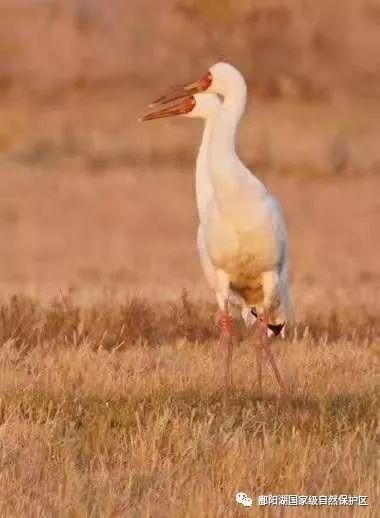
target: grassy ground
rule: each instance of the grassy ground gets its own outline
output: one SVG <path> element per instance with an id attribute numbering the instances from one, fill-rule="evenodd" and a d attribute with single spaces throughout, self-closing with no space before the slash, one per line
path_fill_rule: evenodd
<path id="1" fill-rule="evenodd" d="M 256 390 L 251 336 L 245 331 L 234 358 L 235 391 L 223 391 L 223 351 L 218 347 L 213 304 L 192 302 L 185 293 L 180 300 L 167 304 L 134 298 L 119 302 L 80 306 L 67 296 L 46 304 L 21 296 L 13 298 L 0 307 L 1 363 L 0 398 L 0 512 L 2 516 L 174 516 L 244 516 L 258 511 L 238 508 L 233 496 L 240 490 L 257 497 L 262 494 L 360 494 L 369 496 L 370 508 L 319 507 L 317 516 L 374 516 L 378 489 L 378 422 L 379 406 L 378 363 L 380 319 L 363 310 L 352 319 L 346 312 L 323 316 L 312 313 L 292 331 L 284 342 L 275 342 L 273 348 L 291 391 L 291 402 L 285 403 L 278 399 L 278 389 L 269 370 L 265 371 L 264 396 L 259 398 Z M 316 515 L 310 509 L 288 508 L 283 516 Z M 266 516 L 278 516 L 279 510 L 266 507 L 260 511 Z"/>

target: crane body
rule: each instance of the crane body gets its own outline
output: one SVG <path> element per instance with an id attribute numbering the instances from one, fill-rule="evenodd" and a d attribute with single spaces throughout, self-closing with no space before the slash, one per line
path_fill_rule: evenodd
<path id="1" fill-rule="evenodd" d="M 196 198 L 200 222 L 197 235 L 197 242 L 202 266 L 208 283 L 215 292 L 221 315 L 222 332 L 221 340 L 227 344 L 226 367 L 227 384 L 232 385 L 233 308 L 238 306 L 247 325 L 255 324 L 260 336 L 256 348 L 259 387 L 261 392 L 262 378 L 262 353 L 265 353 L 273 369 L 278 382 L 286 394 L 286 389 L 269 346 L 267 333 L 278 334 L 283 332 L 285 323 L 293 318 L 288 278 L 288 257 L 286 227 L 280 205 L 257 177 L 248 170 L 238 157 L 235 150 L 236 131 L 246 105 L 247 90 L 245 80 L 237 69 L 226 63 L 216 63 L 199 81 L 173 91 L 157 100 L 150 106 L 156 109 L 142 119 L 147 120 L 175 115 L 205 118 L 205 126 L 196 164 Z M 225 99 L 221 104 L 217 93 Z M 166 105 L 175 102 L 173 106 Z"/>

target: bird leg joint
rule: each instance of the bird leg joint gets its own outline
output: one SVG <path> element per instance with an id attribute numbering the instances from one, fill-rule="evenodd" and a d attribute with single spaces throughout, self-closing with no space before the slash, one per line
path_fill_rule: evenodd
<path id="1" fill-rule="evenodd" d="M 233 318 L 229 315 L 227 313 L 223 313 L 221 317 L 220 323 L 221 325 L 222 331 L 227 334 L 231 334 L 233 330 Z"/>

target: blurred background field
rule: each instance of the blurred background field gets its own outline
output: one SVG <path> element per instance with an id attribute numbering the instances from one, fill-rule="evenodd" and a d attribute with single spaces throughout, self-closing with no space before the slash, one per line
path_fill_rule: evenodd
<path id="1" fill-rule="evenodd" d="M 380 220 L 380 0 L 202 0 L 111 0 L 0 0 L 0 367 L 0 515 L 8 516 L 240 516 L 232 499 L 236 490 L 270 493 L 342 493 L 378 495 L 378 372 L 380 285 L 378 232 Z M 172 118 L 144 125 L 137 122 L 147 104 L 170 85 L 194 79 L 219 59 L 234 63 L 248 79 L 249 103 L 239 134 L 239 155 L 282 201 L 289 229 L 293 289 L 298 326 L 287 341 L 273 346 L 292 390 L 291 408 L 279 407 L 273 381 L 266 371 L 265 398 L 256 398 L 252 345 L 246 337 L 236 354 L 237 391 L 227 395 L 220 391 L 221 355 L 217 347 L 214 299 L 205 284 L 198 261 L 195 239 L 197 224 L 194 189 L 195 158 L 201 135 L 201 122 Z M 368 509 L 320 510 L 320 516 L 376 516 Z"/>
<path id="2" fill-rule="evenodd" d="M 372 303 L 379 288 L 379 247 L 373 242 L 379 220 L 378 192 L 380 163 L 379 129 L 380 103 L 380 3 L 374 0 L 302 2 L 280 1 L 177 1 L 103 2 L 99 0 L 2 0 L 0 4 L 0 177 L 2 197 L 0 224 L 3 245 L 0 257 L 0 281 L 3 293 L 23 291 L 49 295 L 70 288 L 98 294 L 105 287 L 120 290 L 142 288 L 165 297 L 195 283 L 202 294 L 204 286 L 197 260 L 194 239 L 196 224 L 193 182 L 194 163 L 201 130 L 200 121 L 167 120 L 145 125 L 136 123 L 146 104 L 169 84 L 193 79 L 219 58 L 232 62 L 240 68 L 249 82 L 249 107 L 238 139 L 242 157 L 282 200 L 289 223 L 296 297 L 328 304 L 339 296 L 348 304 Z"/>

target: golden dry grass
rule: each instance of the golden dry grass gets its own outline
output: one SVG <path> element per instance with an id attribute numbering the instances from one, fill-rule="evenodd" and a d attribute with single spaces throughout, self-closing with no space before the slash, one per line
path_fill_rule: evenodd
<path id="1" fill-rule="evenodd" d="M 1 399 L 0 512 L 2 516 L 241 516 L 233 497 L 239 489 L 251 494 L 360 494 L 369 496 L 370 508 L 318 508 L 318 516 L 374 516 L 378 489 L 378 420 L 379 406 L 378 364 L 380 319 L 362 310 L 354 321 L 344 313 L 332 314 L 327 318 L 312 314 L 291 332 L 287 340 L 275 342 L 273 348 L 291 389 L 291 398 L 288 405 L 278 400 L 278 389 L 268 369 L 265 374 L 264 397 L 258 398 L 255 384 L 252 337 L 246 332 L 234 358 L 235 390 L 223 392 L 223 352 L 217 343 L 213 304 L 192 302 L 185 293 L 180 300 L 167 304 L 134 298 L 83 307 L 66 296 L 46 304 L 21 296 L 14 297 L 0 307 L 1 363 L 0 395 Z M 288 508 L 285 516 L 308 515 L 311 511 Z M 262 513 L 273 517 L 279 511 L 262 508 Z"/>

